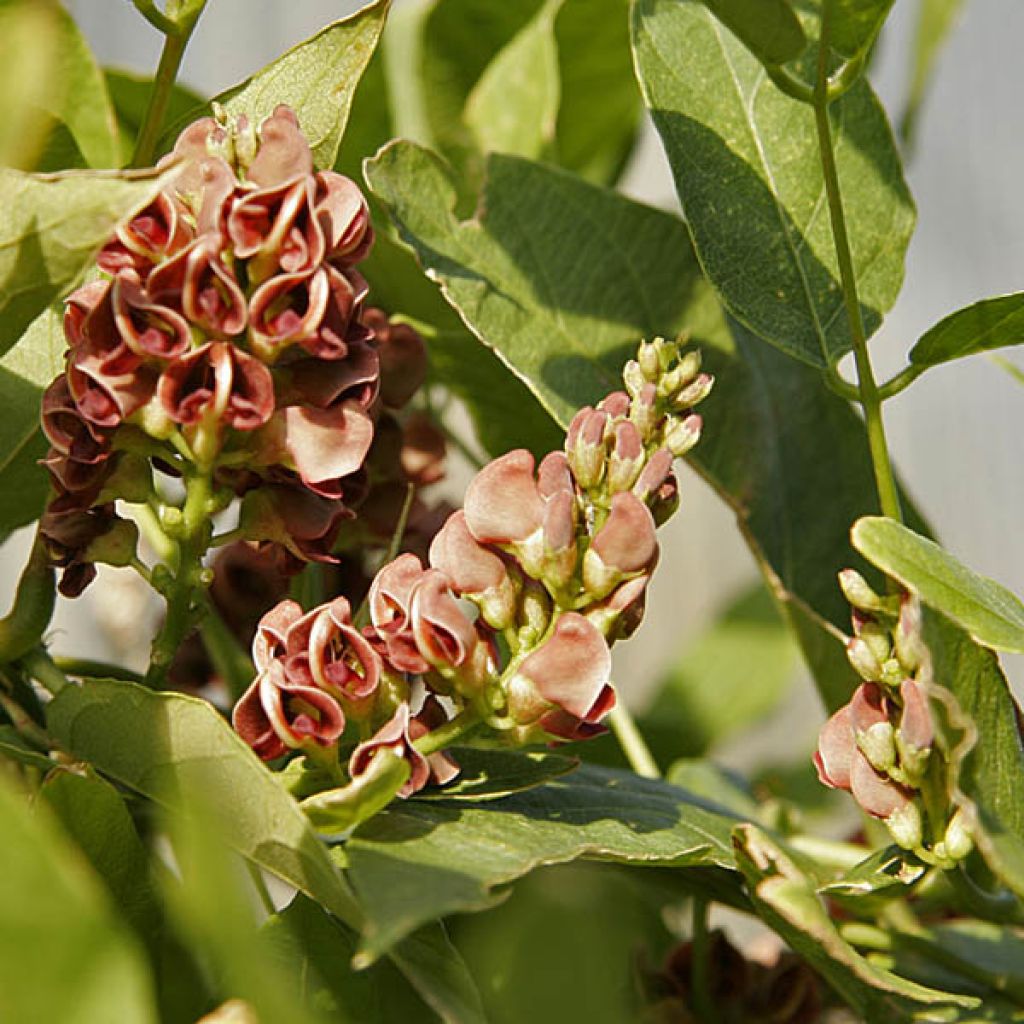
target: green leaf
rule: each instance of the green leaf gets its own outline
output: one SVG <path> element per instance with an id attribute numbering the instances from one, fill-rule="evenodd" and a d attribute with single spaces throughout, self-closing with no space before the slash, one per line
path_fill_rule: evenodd
<path id="1" fill-rule="evenodd" d="M 0 873 L 0 903 L 3 907 L 3 925 L 0 929 L 0 1019 L 7 1021 L 65 1021 L 80 1024 L 107 1024 L 111 1021 L 156 1022 L 152 995 L 141 951 L 126 928 L 112 914 L 100 885 L 81 857 L 71 848 L 43 808 L 31 813 L 24 798 L 10 787 L 6 777 L 0 777 L 0 832 L 3 836 L 2 869 Z"/>
<path id="2" fill-rule="evenodd" d="M 0 420 L 0 541 L 13 530 L 38 518 L 47 499 L 49 484 L 47 472 L 37 463 L 47 452 L 48 444 L 40 429 L 40 408 L 43 391 L 63 370 L 66 345 L 60 315 L 48 308 L 36 318 L 16 345 L 0 358 L 0 405 L 6 412 Z"/>
<path id="3" fill-rule="evenodd" d="M 901 137 L 908 142 L 912 141 L 920 111 L 940 53 L 962 10 L 964 0 L 919 0 L 916 32 L 913 39 L 911 56 L 912 70 L 908 96 L 900 124 Z"/>
<path id="4" fill-rule="evenodd" d="M 2 61 L 0 79 L 4 128 L 0 133 L 0 153 L 3 165 L 14 165 L 26 169 L 61 169 L 53 158 L 61 149 L 47 147 L 53 135 L 66 134 L 75 150 L 79 151 L 88 167 L 108 168 L 120 165 L 117 126 L 103 78 L 86 41 L 69 14 L 56 4 L 42 5 L 30 0 L 0 0 L 0 57 Z"/>
<path id="5" fill-rule="evenodd" d="M 345 845 L 350 877 L 367 914 L 362 950 L 373 959 L 424 921 L 455 912 L 487 908 L 497 899 L 494 890 L 539 866 L 583 857 L 651 865 L 731 867 L 728 837 L 734 818 L 667 784 L 593 766 L 584 766 L 565 778 L 487 804 L 410 801 L 391 808 L 360 826 Z"/>
<path id="6" fill-rule="evenodd" d="M 76 283 L 100 247 L 110 238 L 117 223 L 147 205 L 175 172 L 101 172 L 71 171 L 61 175 L 34 175 L 0 168 L 0 354 L 6 353 L 35 318 Z"/>
<path id="7" fill-rule="evenodd" d="M 302 894 L 298 894 L 286 908 L 268 919 L 262 929 L 268 953 L 286 969 L 286 976 L 293 986 L 285 995 L 295 1002 L 303 1000 L 315 1006 L 333 1021 L 417 1021 L 429 1019 L 429 1011 L 402 975 L 386 960 L 356 973 L 350 964 L 356 952 L 359 937 Z"/>
<path id="8" fill-rule="evenodd" d="M 798 652 L 788 629 L 766 588 L 759 583 L 736 598 L 701 636 L 676 656 L 675 663 L 657 688 L 655 702 L 640 717 L 640 729 L 659 762 L 664 764 L 677 757 L 702 754 L 727 737 L 761 719 L 782 701 L 794 679 Z"/>
<path id="9" fill-rule="evenodd" d="M 245 114 L 257 124 L 271 114 L 279 104 L 286 104 L 295 111 L 302 129 L 311 146 L 315 165 L 320 169 L 333 167 L 345 128 L 356 87 L 376 48 L 391 0 L 375 0 L 350 17 L 333 23 L 287 52 L 244 82 L 214 97 L 231 115 Z"/>
<path id="10" fill-rule="evenodd" d="M 643 92 L 673 169 L 676 186 L 702 268 L 730 311 L 756 334 L 799 360 L 820 368 L 836 362 L 852 345 L 840 286 L 812 110 L 778 91 L 757 61 L 694 0 L 640 0 L 634 7 L 633 44 Z M 904 257 L 916 216 L 885 115 L 866 82 L 861 82 L 830 108 L 840 183 L 865 326 L 870 335 L 894 302 L 902 282 Z"/>
<path id="11" fill-rule="evenodd" d="M 558 54 L 554 36 L 554 20 L 562 0 L 548 0 L 536 15 L 493 59 L 475 85 L 466 102 L 464 118 L 476 146 L 483 152 L 499 152 L 537 159 L 553 143 L 559 104 Z"/>
<path id="12" fill-rule="evenodd" d="M 979 1000 L 932 989 L 901 978 L 868 961 L 843 939 L 811 883 L 782 851 L 762 832 L 753 825 L 740 825 L 734 835 L 737 863 L 747 879 L 751 897 L 758 915 L 821 974 L 852 1009 L 864 1019 L 872 1021 L 904 1020 L 919 1011 L 930 1011 L 939 1007 L 979 1007 Z M 929 1015 L 914 1019 L 942 1020 L 946 1017 Z"/>
<path id="13" fill-rule="evenodd" d="M 413 247 L 428 276 L 435 280 L 471 330 L 528 384 L 552 416 L 564 425 L 579 406 L 620 385 L 620 370 L 641 335 L 672 334 L 682 326 L 682 314 L 701 282 L 682 225 L 674 218 L 556 170 L 508 156 L 490 156 L 478 218 L 460 222 L 454 212 L 456 191 L 452 176 L 434 155 L 411 143 L 398 141 L 384 148 L 365 168 L 371 189 L 385 203 L 404 241 Z"/>
<path id="14" fill-rule="evenodd" d="M 105 68 L 103 72 L 120 131 L 121 162 L 126 164 L 130 161 L 137 137 L 143 123 L 154 81 L 152 77 L 133 73 L 122 69 Z M 164 123 L 179 124 L 201 115 L 206 101 L 197 93 L 177 81 L 170 89 Z"/>
<path id="15" fill-rule="evenodd" d="M 725 769 L 708 760 L 700 758 L 681 758 L 672 763 L 666 775 L 666 781 L 700 799 L 717 805 L 737 817 L 748 820 L 758 820 L 760 809 L 749 788 L 742 779 Z"/>
<path id="16" fill-rule="evenodd" d="M 894 0 L 826 0 L 832 7 L 829 41 L 832 48 L 847 58 L 859 55 L 873 44 L 893 5 Z"/>
<path id="17" fill-rule="evenodd" d="M 148 856 L 123 799 L 111 785 L 91 772 L 81 775 L 59 769 L 46 780 L 40 790 L 41 796 L 69 836 L 75 841 L 107 888 L 116 905 L 145 941 L 150 937 L 158 912 L 149 872 Z"/>
<path id="18" fill-rule="evenodd" d="M 388 748 L 384 748 L 373 757 L 365 773 L 342 787 L 325 790 L 303 800 L 300 806 L 318 832 L 330 835 L 345 832 L 384 809 L 396 796 L 409 777 L 410 769 L 408 762 L 399 754 Z"/>
<path id="19" fill-rule="evenodd" d="M 924 876 L 926 869 L 924 865 L 896 846 L 889 846 L 877 851 L 833 881 L 819 888 L 819 894 L 860 916 L 874 908 L 880 909 L 889 900 L 906 898 L 910 892 L 910 888 Z"/>
<path id="20" fill-rule="evenodd" d="M 979 644 L 999 650 L 1024 654 L 1024 604 L 1010 591 L 998 583 L 973 571 L 932 541 L 916 533 L 899 523 L 882 517 L 864 517 L 854 524 L 851 535 L 854 546 L 874 565 L 918 595 L 924 603 L 936 609 L 966 629 Z"/>
<path id="21" fill-rule="evenodd" d="M 704 0 L 705 4 L 715 15 L 764 65 L 780 65 L 797 58 L 808 44 L 800 22 L 787 0 L 760 0 L 756 4 L 745 0 Z"/>
<path id="22" fill-rule="evenodd" d="M 947 316 L 925 333 L 912 348 L 909 358 L 913 364 L 924 367 L 931 366 L 973 354 L 1024 342 L 1024 293 L 1015 293 L 982 300 Z"/>
<path id="23" fill-rule="evenodd" d="M 226 721 L 205 701 L 176 693 L 152 691 L 126 682 L 92 680 L 64 689 L 47 707 L 47 727 L 62 747 L 124 784 L 169 807 L 178 807 L 201 794 L 224 821 L 225 838 L 237 851 L 319 901 L 343 919 L 355 920 L 357 911 L 325 849 L 297 805 Z"/>
<path id="24" fill-rule="evenodd" d="M 428 788 L 417 795 L 416 800 L 493 800 L 537 787 L 574 771 L 580 765 L 577 759 L 539 751 L 488 750 L 465 747 L 451 750 L 462 771 L 452 783 L 440 788 Z"/>

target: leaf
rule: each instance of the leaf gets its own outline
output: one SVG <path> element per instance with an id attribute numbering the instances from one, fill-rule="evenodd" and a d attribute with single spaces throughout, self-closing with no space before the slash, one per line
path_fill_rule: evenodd
<path id="1" fill-rule="evenodd" d="M 821 368 L 834 363 L 851 348 L 849 322 L 845 313 L 811 109 L 777 90 L 755 59 L 694 0 L 641 0 L 634 6 L 633 45 L 643 93 L 672 166 L 676 187 L 702 268 L 732 314 L 762 338 L 803 362 Z M 914 210 L 884 113 L 867 84 L 862 81 L 830 108 L 836 156 L 854 266 L 866 329 L 872 334 L 900 291 L 906 248 L 913 230 Z"/>
<path id="2" fill-rule="evenodd" d="M 85 40 L 71 16 L 57 4 L 41 5 L 30 0 L 1 0 L 0 5 L 0 54 L 3 70 L 0 75 L 4 127 L 0 144 L 1 163 L 27 169 L 57 169 L 62 166 L 49 159 L 39 160 L 40 148 L 45 154 L 48 138 L 65 132 L 88 166 L 105 169 L 119 165 L 117 126 L 102 75 Z"/>
<path id="3" fill-rule="evenodd" d="M 6 353 L 35 318 L 76 283 L 100 247 L 109 239 L 117 223 L 146 206 L 176 172 L 104 172 L 72 171 L 59 175 L 32 175 L 9 169 L 0 169 L 0 354 Z"/>
<path id="4" fill-rule="evenodd" d="M 923 102 L 929 85 L 935 71 L 935 66 L 940 52 L 956 22 L 963 6 L 963 0 L 919 0 L 916 32 L 913 39 L 911 57 L 912 71 L 908 96 L 900 124 L 900 134 L 906 142 L 912 141 Z"/>
<path id="5" fill-rule="evenodd" d="M 481 801 L 494 800 L 539 786 L 572 772 L 580 765 L 577 759 L 539 751 L 488 750 L 465 747 L 450 750 L 461 770 L 455 780 L 444 787 L 423 789 L 416 797 L 416 801 L 453 800 L 470 800 Z"/>
<path id="6" fill-rule="evenodd" d="M 344 786 L 319 792 L 303 800 L 300 806 L 318 832 L 329 835 L 345 832 L 384 809 L 395 797 L 410 776 L 409 764 L 399 754 L 388 748 L 384 748 L 375 755 L 364 773 Z"/>
<path id="7" fill-rule="evenodd" d="M 894 0 L 826 0 L 832 7 L 829 42 L 832 48 L 844 56 L 850 58 L 857 56 L 866 50 L 873 44 L 893 5 Z"/>
<path id="8" fill-rule="evenodd" d="M 452 176 L 435 156 L 413 144 L 397 140 L 365 164 L 369 186 L 387 207 L 404 241 L 413 247 L 424 269 L 474 333 L 531 387 L 549 413 L 564 425 L 579 406 L 620 385 L 619 371 L 642 335 L 673 334 L 681 325 L 681 316 L 701 281 L 687 244 L 685 229 L 676 219 L 553 169 L 508 156 L 491 155 L 477 219 L 459 222 L 454 213 L 455 187 Z"/>
<path id="9" fill-rule="evenodd" d="M 926 869 L 924 865 L 896 846 L 888 846 L 873 853 L 841 876 L 817 889 L 820 895 L 846 908 L 854 914 L 862 915 L 874 908 L 881 909 L 888 900 L 906 898 L 910 893 L 910 888 L 924 876 Z"/>
<path id="10" fill-rule="evenodd" d="M 315 903 L 299 893 L 285 909 L 270 917 L 261 929 L 268 953 L 286 969 L 286 976 L 293 986 L 285 995 L 295 1001 L 304 1000 L 317 1007 L 332 1020 L 373 1021 L 415 1021 L 429 1019 L 429 1011 L 402 975 L 386 960 L 361 971 L 352 971 L 351 962 L 357 948 L 358 936 L 343 926 Z"/>
<path id="11" fill-rule="evenodd" d="M 368 958 L 375 958 L 424 921 L 456 912 L 486 908 L 495 902 L 495 887 L 508 883 L 541 865 L 566 862 L 580 857 L 653 865 L 731 867 L 728 835 L 734 819 L 669 785 L 594 766 L 585 766 L 544 786 L 484 804 L 411 801 L 390 808 L 357 828 L 345 847 L 350 877 L 366 913 L 362 950 Z"/>
<path id="12" fill-rule="evenodd" d="M 120 131 L 121 162 L 126 164 L 130 161 L 137 137 L 143 123 L 154 81 L 152 77 L 133 73 L 122 69 L 105 68 L 103 72 L 107 88 Z M 165 123 L 176 124 L 186 122 L 194 116 L 199 116 L 206 102 L 200 95 L 179 82 L 175 82 L 169 91 L 167 108 L 164 119 Z"/>
<path id="13" fill-rule="evenodd" d="M 6 777 L 0 777 L 0 832 L 3 836 L 0 877 L 0 903 L 3 907 L 3 924 L 0 930 L 0 1019 L 7 1021 L 66 1021 L 78 1024 L 108 1024 L 111 1020 L 144 1023 L 156 1021 L 151 990 L 140 949 L 130 934 L 111 912 L 101 887 L 80 856 L 76 855 L 43 808 L 30 812 L 23 797 L 10 788 Z"/>
<path id="14" fill-rule="evenodd" d="M 296 804 L 225 720 L 205 701 L 176 693 L 152 691 L 131 683 L 93 680 L 65 688 L 47 707 L 47 727 L 63 748 L 124 784 L 169 807 L 177 807 L 201 794 L 224 821 L 225 838 L 237 851 L 319 901 L 344 920 L 357 920 L 357 912 L 324 848 Z"/>
<path id="15" fill-rule="evenodd" d="M 0 358 L 0 405 L 6 412 L 0 420 L 0 542 L 13 530 L 35 520 L 42 512 L 49 490 L 48 474 L 37 462 L 47 452 L 48 444 L 40 429 L 40 408 L 43 391 L 63 370 L 66 344 L 61 319 L 53 309 L 46 309 L 34 320 L 17 344 Z"/>
<path id="16" fill-rule="evenodd" d="M 270 115 L 279 104 L 286 104 L 295 111 L 301 128 L 311 146 L 315 165 L 320 169 L 333 167 L 357 85 L 374 52 L 387 15 L 390 0 L 375 0 L 348 18 L 334 22 L 309 39 L 293 48 L 241 84 L 216 96 L 213 101 L 222 104 L 230 115 L 246 114 L 256 125 Z"/>
<path id="17" fill-rule="evenodd" d="M 760 811 L 759 806 L 745 782 L 733 773 L 708 760 L 699 758 L 681 758 L 672 763 L 666 775 L 666 781 L 705 801 L 715 804 L 739 818 L 757 821 Z"/>
<path id="18" fill-rule="evenodd" d="M 807 41 L 799 20 L 787 0 L 761 0 L 757 3 L 751 3 L 747 0 L 704 0 L 705 4 L 726 27 L 765 65 L 780 65 L 798 57 L 805 48 Z"/>
<path id="19" fill-rule="evenodd" d="M 699 638 L 678 654 L 666 677 L 659 684 L 653 704 L 640 716 L 639 726 L 657 760 L 664 764 L 677 757 L 698 755 L 765 716 L 784 698 L 794 678 L 798 652 L 789 631 L 767 590 L 760 582 L 737 597 Z"/>
<path id="20" fill-rule="evenodd" d="M 102 879 L 116 905 L 145 941 L 151 936 L 158 912 L 149 872 L 148 856 L 123 799 L 111 785 L 91 772 L 82 775 L 59 769 L 49 776 L 40 789 L 40 795 L 67 833 L 85 855 L 98 877 Z"/>
<path id="21" fill-rule="evenodd" d="M 979 1000 L 930 989 L 883 970 L 860 955 L 842 937 L 817 896 L 811 883 L 767 836 L 753 825 L 740 825 L 734 833 L 737 862 L 747 880 L 751 897 L 758 915 L 821 974 L 852 1009 L 862 1018 L 873 1021 L 904 1020 L 916 1011 L 944 1007 L 977 1008 Z M 941 1020 L 945 1017 L 925 1016 L 917 1019 Z"/>
<path id="22" fill-rule="evenodd" d="M 560 96 L 557 50 L 554 35 L 554 20 L 562 0 L 548 0 L 535 16 L 493 59 L 475 85 L 467 100 L 463 116 L 475 143 L 482 152 L 499 152 L 537 159 L 553 143 Z"/>
<path id="23" fill-rule="evenodd" d="M 880 569 L 920 596 L 922 602 L 936 609 L 966 629 L 979 644 L 999 650 L 1024 654 L 1024 604 L 1010 591 L 998 583 L 973 571 L 932 541 L 916 533 L 899 523 L 882 517 L 865 517 L 855 523 L 851 532 L 852 541 L 857 550 Z"/>
<path id="24" fill-rule="evenodd" d="M 909 356 L 911 363 L 924 368 L 973 354 L 1024 342 L 1024 293 L 1015 293 L 982 300 L 949 315 L 927 331 L 912 348 Z"/>

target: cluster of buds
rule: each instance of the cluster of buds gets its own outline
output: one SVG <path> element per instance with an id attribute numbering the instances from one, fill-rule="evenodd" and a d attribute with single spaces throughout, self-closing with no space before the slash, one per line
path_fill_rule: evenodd
<path id="1" fill-rule="evenodd" d="M 689 449 L 700 436 L 701 420 L 691 408 L 709 392 L 712 383 L 692 351 L 680 359 L 677 346 L 660 339 L 643 345 L 624 373 L 627 388 L 576 414 L 562 451 L 548 454 L 537 467 L 529 451 L 515 450 L 487 464 L 468 486 L 464 508 L 451 514 L 431 542 L 426 566 L 414 553 L 404 553 L 379 569 L 365 601 L 369 622 L 359 629 L 341 598 L 303 615 L 296 604 L 284 602 L 265 616 L 254 645 L 258 677 L 234 709 L 234 726 L 260 755 L 271 760 L 293 749 L 319 757 L 339 743 L 346 721 L 357 722 L 359 738 L 347 765 L 353 785 L 369 770 L 378 751 L 386 749 L 406 760 L 410 769 L 401 796 L 451 776 L 456 767 L 441 749 L 469 728 L 485 730 L 487 742 L 514 745 L 584 739 L 605 731 L 601 721 L 615 704 L 609 647 L 638 628 L 645 594 L 658 554 L 656 527 L 678 504 L 673 458 Z"/>
<path id="2" fill-rule="evenodd" d="M 368 251 L 373 238 L 366 201 L 354 182 L 329 170 L 314 173 L 310 149 L 288 107 L 280 107 L 257 128 L 246 121 L 206 118 L 187 127 L 164 163 L 179 168 L 172 185 L 127 223 L 99 253 L 97 276 L 67 299 L 64 327 L 68 348 L 66 369 L 45 393 L 42 426 L 52 447 L 45 461 L 55 490 L 41 527 L 55 563 L 65 567 L 62 591 L 76 594 L 92 579 L 94 560 L 124 558 L 135 545 L 120 529 L 112 499 L 144 501 L 153 495 L 153 469 L 173 477 L 201 473 L 213 481 L 213 511 L 241 496 L 241 534 L 252 540 L 280 544 L 296 563 L 329 559 L 339 525 L 365 488 L 364 465 L 382 402 L 379 347 L 362 308 L 368 285 L 355 268 Z M 406 336 L 387 349 L 394 369 L 390 394 L 406 400 L 422 379 L 422 351 Z"/>
<path id="3" fill-rule="evenodd" d="M 931 863 L 948 864 L 963 859 L 971 849 L 971 839 L 960 810 L 947 819 L 948 798 L 937 802 L 926 791 L 936 776 L 932 759 L 940 757 L 929 699 L 930 657 L 922 636 L 921 609 L 917 598 L 908 593 L 878 596 L 858 572 L 848 569 L 839 574 L 839 583 L 852 608 L 853 635 L 847 643 L 847 657 L 862 680 L 849 703 L 838 710 L 823 727 L 814 759 L 820 780 L 827 786 L 848 791 L 863 811 L 885 821 L 896 843 Z"/>

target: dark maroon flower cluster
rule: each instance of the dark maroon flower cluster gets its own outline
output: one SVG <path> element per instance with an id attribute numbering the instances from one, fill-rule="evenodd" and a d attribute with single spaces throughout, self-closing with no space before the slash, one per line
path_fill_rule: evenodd
<path id="1" fill-rule="evenodd" d="M 341 598 L 305 614 L 291 601 L 265 615 L 253 650 L 259 676 L 234 710 L 235 727 L 260 755 L 271 760 L 294 748 L 314 753 L 337 746 L 347 719 L 358 722 L 360 740 L 348 762 L 349 777 L 356 782 L 383 747 L 406 759 L 410 770 L 402 795 L 451 776 L 454 769 L 434 735 L 448 735 L 454 718 L 488 729 L 491 740 L 513 744 L 584 739 L 604 731 L 601 721 L 615 704 L 609 646 L 639 625 L 646 588 L 657 559 L 656 518 L 673 508 L 677 489 L 671 462 L 699 438 L 700 419 L 690 408 L 706 395 L 712 383 L 692 355 L 678 361 L 676 347 L 661 341 L 641 347 L 639 359 L 626 367 L 627 387 L 575 416 L 563 451 L 549 454 L 537 467 L 529 452 L 516 450 L 488 464 L 468 486 L 464 509 L 451 514 L 430 545 L 427 564 L 405 552 L 378 571 L 367 597 L 369 624 L 360 631 L 353 621 L 348 602 Z"/>
<path id="2" fill-rule="evenodd" d="M 128 453 L 144 454 L 158 470 L 180 476 L 184 460 L 212 475 L 218 487 L 243 497 L 242 522 L 246 537 L 281 544 L 296 560 L 328 560 L 339 524 L 364 486 L 361 470 L 372 440 L 380 387 L 380 357 L 362 310 L 368 286 L 356 269 L 373 239 L 366 201 L 353 181 L 330 171 L 314 172 L 310 150 L 290 109 L 281 106 L 256 129 L 241 118 L 231 125 L 204 118 L 185 129 L 165 162 L 181 167 L 173 185 L 121 228 L 98 256 L 99 278 L 81 287 L 68 299 L 64 324 L 68 350 L 66 371 L 47 389 L 42 424 L 52 447 L 46 461 L 55 492 L 41 527 L 55 563 L 66 567 L 61 590 L 76 594 L 90 581 L 100 539 L 118 523 L 111 497 L 133 498 L 110 483 Z M 409 361 L 405 374 L 394 370 L 392 390 L 402 399 L 415 389 L 423 352 L 405 338 L 387 348 L 391 362 Z"/>

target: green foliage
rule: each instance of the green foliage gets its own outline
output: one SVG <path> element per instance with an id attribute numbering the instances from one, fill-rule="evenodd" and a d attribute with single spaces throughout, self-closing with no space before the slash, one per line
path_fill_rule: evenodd
<path id="1" fill-rule="evenodd" d="M 1024 342 L 1024 295 L 1016 293 L 982 300 L 949 315 L 925 332 L 911 350 L 909 357 L 912 364 L 924 368 L 973 354 Z"/>
<path id="2" fill-rule="evenodd" d="M 830 43 L 833 49 L 847 57 L 854 57 L 862 53 L 872 45 L 893 5 L 894 0 L 824 0 L 831 5 Z"/>
<path id="3" fill-rule="evenodd" d="M 103 73 L 120 132 L 120 163 L 127 164 L 130 160 L 138 135 L 143 123 L 150 94 L 154 83 L 151 77 L 136 74 L 120 69 L 106 68 Z M 204 104 L 204 100 L 196 92 L 176 82 L 169 94 L 166 119 L 169 123 L 178 124 L 189 120 Z"/>
<path id="4" fill-rule="evenodd" d="M 1010 591 L 998 583 L 973 571 L 932 541 L 894 521 L 880 517 L 865 517 L 854 523 L 851 536 L 855 547 L 873 564 L 920 596 L 921 600 L 965 628 L 978 643 L 999 650 L 1024 654 L 1024 604 Z"/>
<path id="5" fill-rule="evenodd" d="M 758 336 L 813 367 L 830 366 L 852 347 L 850 328 L 845 313 L 811 109 L 777 90 L 757 61 L 694 0 L 643 0 L 634 7 L 633 44 L 645 98 L 671 163 L 677 189 L 701 267 L 731 313 Z M 863 81 L 830 108 L 836 159 L 865 328 L 872 334 L 898 294 L 915 215 L 884 111 Z"/>
<path id="6" fill-rule="evenodd" d="M 81 856 L 68 844 L 43 807 L 31 812 L 25 799 L 4 777 L 0 777 L 0 829 L 3 835 L 2 870 L 0 874 L 0 903 L 4 907 L 0 934 L 0 1018 L 12 1021 L 65 1021 L 77 1024 L 105 1024 L 113 1019 L 148 1024 L 156 1021 L 152 996 L 137 943 L 114 914 L 101 885 Z"/>
<path id="7" fill-rule="evenodd" d="M 751 4 L 741 0 L 703 0 L 708 9 L 765 65 L 782 65 L 800 56 L 807 43 L 802 26 L 788 0 L 766 0 L 762 3 Z"/>
<path id="8" fill-rule="evenodd" d="M 477 749 L 466 747 L 453 750 L 461 770 L 457 778 L 443 787 L 421 793 L 417 800 L 468 800 L 479 801 L 494 800 L 540 786 L 552 780 L 573 772 L 578 766 L 578 760 L 557 754 L 537 751 L 526 752 Z"/>
<path id="9" fill-rule="evenodd" d="M 494 803 L 411 801 L 396 805 L 357 828 L 345 847 L 350 877 L 367 916 L 362 949 L 375 958 L 424 921 L 447 914 L 490 907 L 498 897 L 494 890 L 539 866 L 585 857 L 648 865 L 732 867 L 729 833 L 735 819 L 722 811 L 710 808 L 671 785 L 593 766 L 586 766 L 563 778 Z"/>

